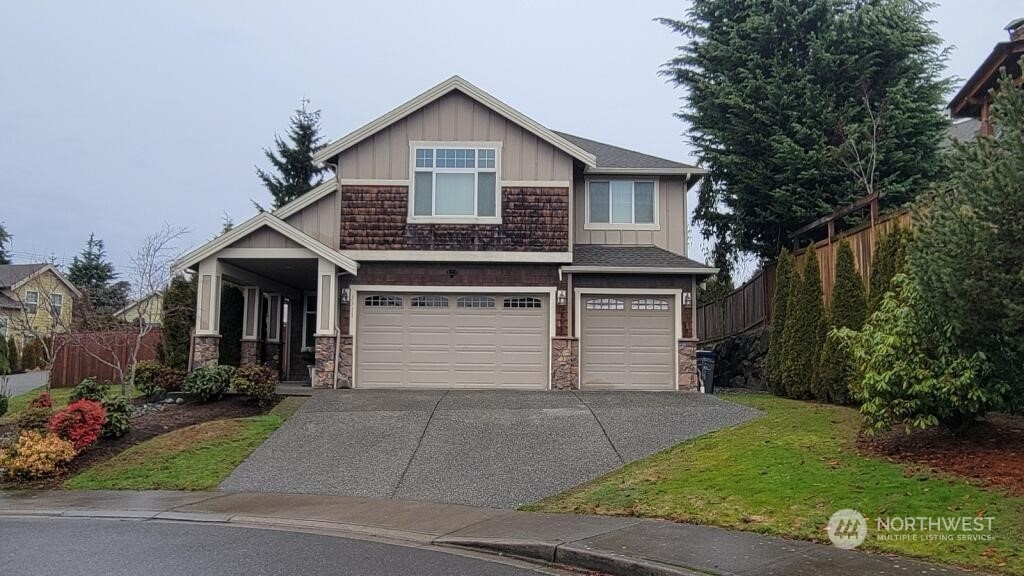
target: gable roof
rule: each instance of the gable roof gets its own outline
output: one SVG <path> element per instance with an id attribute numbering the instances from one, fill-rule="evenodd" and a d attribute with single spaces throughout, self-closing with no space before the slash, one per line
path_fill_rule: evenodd
<path id="1" fill-rule="evenodd" d="M 704 169 L 694 166 L 658 157 L 600 142 L 562 132 L 554 132 L 596 156 L 596 166 L 587 169 L 591 172 L 600 172 L 604 170 L 619 171 L 694 174 L 702 174 L 707 173 Z"/>
<path id="2" fill-rule="evenodd" d="M 332 262 L 351 274 L 356 274 L 359 266 L 357 262 L 332 249 L 305 233 L 290 225 L 271 213 L 261 212 L 238 226 L 181 257 L 171 268 L 174 273 L 180 272 L 193 266 L 259 229 L 267 227 L 283 235 L 322 258 Z"/>
<path id="3" fill-rule="evenodd" d="M 154 291 L 147 295 L 126 305 L 121 309 L 113 313 L 113 316 L 117 317 L 131 310 L 156 297 L 163 297 L 163 293 L 160 291 Z"/>
<path id="4" fill-rule="evenodd" d="M 15 289 L 39 275 L 49 271 L 53 273 L 72 293 L 76 297 L 80 297 L 81 293 L 57 268 L 50 264 L 46 263 L 38 263 L 34 264 L 22 264 L 0 265 L 0 288 L 11 289 Z"/>
<path id="5" fill-rule="evenodd" d="M 371 122 L 328 145 L 314 155 L 314 161 L 323 162 L 331 159 L 381 130 L 410 115 L 416 111 L 454 91 L 460 92 L 517 124 L 558 149 L 579 160 L 587 166 L 596 166 L 596 160 L 594 155 L 558 134 L 550 130 L 467 81 L 456 75 L 448 79 Z"/>
<path id="6" fill-rule="evenodd" d="M 656 246 L 646 245 L 620 245 L 576 244 L 573 249 L 573 262 L 571 266 L 564 266 L 563 270 L 573 272 L 632 272 L 649 273 L 656 272 L 667 273 L 690 274 L 709 276 L 718 273 L 717 269 Z"/>
<path id="7" fill-rule="evenodd" d="M 951 100 L 948 106 L 954 118 L 973 117 L 978 119 L 981 115 L 981 101 L 987 99 L 989 90 L 996 86 L 1000 76 L 1000 68 L 1005 68 L 1010 77 L 1019 78 L 1022 72 L 1018 64 L 1020 59 L 1024 54 L 1024 38 L 997 43 L 990 54 Z"/>

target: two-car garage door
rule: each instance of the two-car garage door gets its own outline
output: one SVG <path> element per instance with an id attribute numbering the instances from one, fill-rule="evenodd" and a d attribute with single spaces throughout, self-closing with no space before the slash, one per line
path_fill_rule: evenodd
<path id="1" fill-rule="evenodd" d="M 452 293 L 378 293 L 360 292 L 358 296 L 355 377 L 358 388 L 385 387 L 546 389 L 549 381 L 549 345 L 550 303 L 548 294 Z"/>

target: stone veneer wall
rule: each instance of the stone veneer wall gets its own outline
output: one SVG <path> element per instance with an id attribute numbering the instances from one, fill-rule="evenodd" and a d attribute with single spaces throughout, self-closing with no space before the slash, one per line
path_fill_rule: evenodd
<path id="1" fill-rule="evenodd" d="M 697 368 L 696 359 L 697 343 L 693 341 L 685 341 L 681 340 L 678 342 L 679 366 L 679 391 L 687 391 L 698 392 L 700 388 L 699 374 Z"/>
<path id="2" fill-rule="evenodd" d="M 353 337 L 350 335 L 342 335 L 340 340 L 338 358 L 337 382 L 338 388 L 351 388 L 353 379 Z"/>
<path id="3" fill-rule="evenodd" d="M 248 340 L 243 340 L 240 344 L 240 366 L 250 366 L 261 364 L 260 345 L 259 341 Z"/>
<path id="4" fill-rule="evenodd" d="M 564 390 L 573 390 L 578 389 L 579 375 L 579 342 L 577 338 L 563 337 L 554 337 L 552 341 L 551 376 L 553 389 Z"/>
<path id="5" fill-rule="evenodd" d="M 193 364 L 193 368 L 218 365 L 220 336 L 194 336 Z"/>
<path id="6" fill-rule="evenodd" d="M 335 369 L 335 350 L 336 338 L 332 336 L 315 336 L 315 369 L 313 388 L 332 388 L 334 385 Z"/>

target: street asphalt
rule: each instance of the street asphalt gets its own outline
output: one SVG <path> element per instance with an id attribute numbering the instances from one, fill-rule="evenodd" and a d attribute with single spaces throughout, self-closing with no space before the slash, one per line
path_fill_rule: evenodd
<path id="1" fill-rule="evenodd" d="M 498 576 L 536 576 L 538 571 L 524 566 L 441 552 L 435 550 L 305 533 L 199 524 L 101 519 L 4 518 L 0 526 L 0 574 L 27 576 L 65 576 L 69 574 L 88 576 L 157 576 L 216 575 L 221 576 L 368 575 L 477 576 L 483 574 Z"/>
<path id="2" fill-rule="evenodd" d="M 334 390 L 318 392 L 220 486 L 225 490 L 320 494 L 413 500 L 505 508 L 514 508 L 576 486 L 625 464 L 694 437 L 756 417 L 758 411 L 708 395 L 648 392 L 399 391 Z"/>
<path id="3" fill-rule="evenodd" d="M 48 371 L 43 370 L 10 375 L 7 382 L 7 392 L 11 397 L 22 393 L 45 385 L 48 377 Z"/>

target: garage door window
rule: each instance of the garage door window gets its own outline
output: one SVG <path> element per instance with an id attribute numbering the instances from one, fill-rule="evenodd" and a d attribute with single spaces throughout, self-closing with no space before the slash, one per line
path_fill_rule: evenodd
<path id="1" fill-rule="evenodd" d="M 648 299 L 634 299 L 632 303 L 632 310 L 651 311 L 661 311 L 670 309 L 670 305 L 668 299 L 655 299 L 652 298 Z"/>
<path id="2" fill-rule="evenodd" d="M 625 310 L 624 301 L 620 299 L 608 298 L 592 298 L 587 300 L 586 305 L 586 310 Z"/>
<path id="3" fill-rule="evenodd" d="M 457 305 L 460 308 L 495 308 L 495 298 L 484 296 L 463 296 L 458 298 Z"/>
<path id="4" fill-rule="evenodd" d="M 504 299 L 504 308 L 541 308 L 541 302 L 539 298 L 525 297 L 519 298 L 508 298 Z"/>
<path id="5" fill-rule="evenodd" d="M 411 307 L 434 308 L 447 308 L 449 304 L 449 301 L 447 297 L 439 296 L 416 296 L 411 299 Z"/>
<path id="6" fill-rule="evenodd" d="M 365 298 L 364 302 L 367 307 L 402 307 L 402 298 L 399 296 L 370 296 Z"/>

